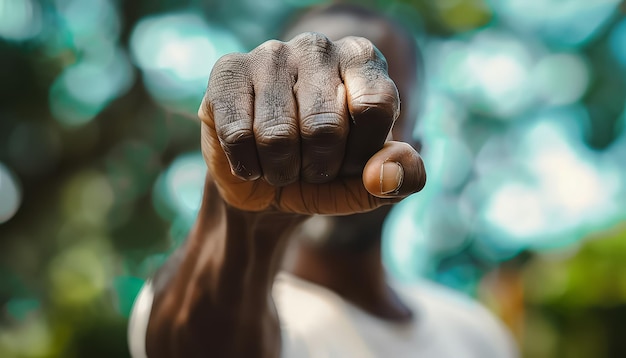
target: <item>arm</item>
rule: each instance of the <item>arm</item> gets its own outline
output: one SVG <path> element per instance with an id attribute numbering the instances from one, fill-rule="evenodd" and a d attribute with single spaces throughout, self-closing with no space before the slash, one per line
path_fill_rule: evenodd
<path id="1" fill-rule="evenodd" d="M 280 331 L 271 296 L 271 285 L 281 259 L 285 242 L 295 226 L 310 214 L 347 214 L 372 210 L 382 205 L 394 203 L 423 187 L 425 180 L 424 166 L 416 151 L 408 144 L 386 140 L 399 110 L 398 91 L 387 75 L 385 61 L 373 45 L 363 38 L 346 38 L 333 43 L 320 34 L 306 33 L 288 42 L 269 41 L 248 54 L 237 54 L 224 57 L 214 67 L 205 98 L 199 112 L 202 122 L 202 148 L 209 170 L 198 220 L 182 252 L 180 263 L 165 278 L 155 282 L 155 297 L 147 333 L 146 348 L 149 357 L 278 357 L 280 352 Z"/>
<path id="2" fill-rule="evenodd" d="M 201 208 L 196 225 L 190 235 L 181 255 L 182 260 L 167 277 L 155 280 L 155 298 L 147 338 L 147 352 L 149 357 L 193 357 L 210 355 L 216 357 L 277 357 L 280 345 L 279 327 L 270 293 L 273 279 L 281 259 L 285 241 L 291 231 L 305 216 L 276 213 L 255 213 L 242 211 L 229 206 L 221 199 L 212 181 L 208 177 Z"/>

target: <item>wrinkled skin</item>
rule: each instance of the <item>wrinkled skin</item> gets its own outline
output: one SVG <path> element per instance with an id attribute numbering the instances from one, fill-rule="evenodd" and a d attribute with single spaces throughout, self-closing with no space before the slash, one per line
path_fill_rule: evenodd
<path id="1" fill-rule="evenodd" d="M 368 211 L 393 202 L 423 188 L 425 178 L 423 164 L 417 152 L 407 144 L 386 140 L 400 109 L 397 89 L 387 74 L 387 65 L 381 54 L 368 40 L 358 37 L 346 37 L 334 43 L 317 33 L 305 33 L 286 43 L 273 40 L 263 44 L 248 54 L 234 54 L 221 58 L 212 72 L 207 93 L 199 112 L 203 125 L 202 130 L 203 152 L 210 171 L 223 198 L 233 206 L 246 211 L 273 210 L 306 214 L 347 214 Z M 399 163 L 404 174 L 400 187 L 384 190 L 380 172 L 383 163 Z"/>
<path id="2" fill-rule="evenodd" d="M 171 357 L 279 357 L 281 344 L 279 323 L 271 294 L 272 283 L 281 264 L 287 241 L 299 224 L 312 214 L 348 214 L 369 211 L 386 204 L 391 204 L 421 189 L 426 179 L 423 163 L 414 148 L 405 143 L 391 140 L 390 130 L 399 114 L 398 90 L 387 74 L 386 62 L 378 50 L 365 38 L 349 37 L 333 42 L 316 33 L 305 33 L 288 42 L 269 41 L 249 53 L 228 55 L 219 60 L 212 71 L 207 92 L 199 111 L 202 122 L 202 151 L 209 169 L 199 216 L 186 243 L 154 279 L 155 295 L 146 337 L 146 350 L 150 358 Z"/>

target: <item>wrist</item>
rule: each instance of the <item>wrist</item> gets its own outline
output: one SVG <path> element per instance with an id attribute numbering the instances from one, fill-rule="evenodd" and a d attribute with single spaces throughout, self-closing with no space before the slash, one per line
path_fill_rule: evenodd
<path id="1" fill-rule="evenodd" d="M 287 241 L 293 230 L 308 216 L 270 210 L 254 212 L 238 209 L 226 203 L 219 194 L 215 184 L 207 177 L 202 206 L 196 224 L 191 233 L 186 250 L 188 257 L 196 256 L 195 261 L 194 277 L 204 289 L 216 294 L 225 295 L 226 302 L 233 303 L 237 302 L 237 297 L 247 297 L 261 299 L 269 295 L 274 277 L 279 268 Z"/>
<path id="2" fill-rule="evenodd" d="M 286 242 L 292 231 L 303 220 L 304 216 L 288 215 L 272 212 L 247 212 L 228 206 L 217 193 L 215 186 L 207 179 L 202 206 L 196 223 L 182 252 L 180 263 L 161 290 L 156 291 L 146 342 L 149 356 L 160 357 L 206 355 L 210 352 L 212 356 L 245 357 L 253 356 L 276 357 L 280 349 L 280 332 L 278 320 L 271 296 L 271 290 L 274 277 L 280 266 Z"/>

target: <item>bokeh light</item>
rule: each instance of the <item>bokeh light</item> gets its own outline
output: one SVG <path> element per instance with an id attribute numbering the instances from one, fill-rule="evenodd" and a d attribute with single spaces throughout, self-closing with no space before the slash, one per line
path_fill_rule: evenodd
<path id="1" fill-rule="evenodd" d="M 384 227 L 383 260 L 393 279 L 422 284 L 425 277 L 473 295 L 488 290 L 489 304 L 512 327 L 527 357 L 625 357 L 624 326 L 626 308 L 626 22 L 616 0 L 448 0 L 444 1 L 396 0 L 360 2 L 395 19 L 413 33 L 422 51 L 424 86 L 415 100 L 421 111 L 415 131 L 428 174 L 427 188 L 396 206 Z M 200 205 L 207 167 L 200 152 L 199 123 L 194 118 L 214 63 L 225 53 L 248 51 L 269 38 L 278 38 L 285 27 L 310 6 L 332 3 L 328 0 L 130 1 L 102 0 L 0 0 L 0 60 L 5 66 L 0 82 L 9 84 L 0 97 L 0 357 L 43 358 L 121 357 L 127 355 L 125 324 L 138 289 L 186 239 Z"/>
<path id="2" fill-rule="evenodd" d="M 540 113 L 531 121 L 527 121 L 515 135 L 519 139 L 515 151 L 508 160 L 513 162 L 513 169 L 508 169 L 513 176 L 492 187 L 483 206 L 481 228 L 482 234 L 495 240 L 508 241 L 509 245 L 520 245 L 519 249 L 563 246 L 586 236 L 592 229 L 614 223 L 623 205 L 617 198 L 623 184 L 617 167 L 602 161 L 598 155 L 585 147 L 582 141 L 581 128 L 586 112 L 577 108 L 564 108 Z M 490 167 L 494 171 L 503 170 L 497 164 Z M 488 178 L 489 174 L 485 173 L 482 178 Z"/>
<path id="3" fill-rule="evenodd" d="M 432 268 L 433 263 L 429 255 L 425 232 L 422 229 L 413 219 L 417 217 L 419 207 L 410 202 L 418 199 L 410 198 L 399 203 L 394 209 L 394 211 L 401 214 L 393 215 L 386 221 L 383 234 L 386 239 L 382 244 L 382 256 L 385 263 L 385 266 L 392 276 L 402 281 L 409 282 L 413 281 L 420 277 L 424 277 Z"/>
<path id="4" fill-rule="evenodd" d="M 123 316 L 129 318 L 135 298 L 137 296 L 146 280 L 137 277 L 129 276 L 115 277 L 113 285 L 117 297 L 118 309 Z"/>
<path id="5" fill-rule="evenodd" d="M 119 35 L 121 29 L 121 25 L 117 8 L 115 2 L 110 0 L 54 0 L 58 15 L 63 25 L 72 35 L 74 45 L 78 48 L 100 46 L 99 42 L 94 42 L 94 40 L 106 40 L 116 39 Z"/>
<path id="6" fill-rule="evenodd" d="M 492 11 L 485 0 L 455 0 L 451 1 L 437 1 L 432 3 L 433 7 L 443 23 L 449 28 L 454 31 L 464 31 L 473 29 L 487 24 L 491 19 L 492 15 Z"/>
<path id="7" fill-rule="evenodd" d="M 426 190 L 430 192 L 437 189 L 451 191 L 461 188 L 468 179 L 472 171 L 474 158 L 472 153 L 463 140 L 457 137 L 451 136 L 445 137 L 433 138 L 430 140 L 425 140 L 425 148 L 422 153 L 429 178 L 432 182 Z"/>
<path id="8" fill-rule="evenodd" d="M 100 225 L 104 224 L 107 214 L 112 207 L 115 200 L 115 194 L 110 183 L 104 174 L 97 171 L 86 171 L 78 174 L 68 182 L 63 193 L 62 200 L 62 207 L 64 215 L 71 221 L 87 223 L 91 225 Z"/>
<path id="9" fill-rule="evenodd" d="M 100 240 L 96 238 L 84 238 L 82 242 L 76 243 L 69 247 L 51 261 L 46 271 L 50 286 L 49 291 L 54 304 L 64 307 L 85 307 L 97 300 L 111 284 L 113 271 L 110 259 L 110 249 L 104 240 Z"/>
<path id="10" fill-rule="evenodd" d="M 188 229 L 195 218 L 201 204 L 202 192 L 206 174 L 206 165 L 200 152 L 193 152 L 184 154 L 175 159 L 169 167 L 160 175 L 155 184 L 153 192 L 154 204 L 157 211 L 161 214 L 163 218 L 173 222 L 178 219 L 182 221 Z"/>
<path id="11" fill-rule="evenodd" d="M 58 121 L 68 127 L 80 126 L 92 120 L 114 100 L 124 94 L 134 83 L 134 71 L 124 50 L 118 43 L 121 27 L 118 10 L 114 2 L 107 0 L 55 0 L 54 4 L 56 9 L 55 28 L 45 35 L 50 37 L 48 52 L 51 57 L 65 58 L 63 71 L 59 74 L 50 88 L 49 95 L 50 110 Z M 71 55 L 67 54 L 70 49 Z"/>
<path id="12" fill-rule="evenodd" d="M 51 111 L 58 121 L 69 127 L 81 125 L 93 119 L 113 100 L 126 92 L 134 82 L 134 73 L 129 61 L 123 50 L 112 43 L 102 43 L 91 51 L 81 60 L 65 69 L 57 79 L 50 89 L 50 103 Z"/>
<path id="13" fill-rule="evenodd" d="M 41 31 L 43 27 L 42 10 L 39 2 L 31 0 L 0 0 L 0 38 L 15 41 L 21 41 L 28 40 L 38 35 Z"/>
<path id="14" fill-rule="evenodd" d="M 591 136 L 592 120 L 586 107 L 582 103 L 594 80 L 591 61 L 578 48 L 598 34 L 589 32 L 584 39 L 574 43 L 564 39 L 558 47 L 555 38 L 543 37 L 538 41 L 529 28 L 512 31 L 495 26 L 469 34 L 443 39 L 427 39 L 425 47 L 427 78 L 424 106 L 414 136 L 423 143 L 422 154 L 430 177 L 427 186 L 417 197 L 408 199 L 398 210 L 394 210 L 385 233 L 385 261 L 391 272 L 401 277 L 424 276 L 461 288 L 463 280 L 475 280 L 481 275 L 463 263 L 445 264 L 464 253 L 488 266 L 513 259 L 523 251 L 568 250 L 591 233 L 615 224 L 624 218 L 626 177 L 623 161 L 626 146 L 619 137 L 607 151 L 600 152 L 590 149 L 585 141 Z M 428 252 L 419 256 L 405 250 Z M 611 38 L 620 32 L 617 26 Z"/>
<path id="15" fill-rule="evenodd" d="M 54 345 L 51 328 L 48 322 L 42 316 L 34 316 L 23 324 L 19 325 L 17 329 L 12 331 L 0 331 L 0 354 L 3 348 L 6 350 L 5 357 L 21 357 L 25 356 L 30 357 L 44 356 L 50 352 L 52 346 Z"/>
<path id="16" fill-rule="evenodd" d="M 617 0 L 599 0 L 595 1 L 579 0 L 504 0 L 491 2 L 497 12 L 507 24 L 516 27 L 519 31 L 531 33 L 554 46 L 572 48 L 583 46 L 596 38 L 607 23 L 615 14 L 616 9 L 621 1 Z"/>
<path id="17" fill-rule="evenodd" d="M 1 163 L 0 164 L 0 224 L 1 224 L 11 219 L 15 214 L 19 208 L 21 203 L 21 189 L 16 176 L 10 171 L 8 167 Z"/>
<path id="18" fill-rule="evenodd" d="M 609 39 L 612 51 L 615 57 L 622 65 L 622 66 L 626 67 L 626 19 L 623 19 L 616 25 L 612 31 Z"/>
<path id="19" fill-rule="evenodd" d="M 452 136 L 457 137 L 461 134 L 463 124 L 468 118 L 468 111 L 459 101 L 455 101 L 453 97 L 444 93 L 433 86 L 425 89 L 425 97 L 423 101 L 423 108 L 415 126 L 414 134 L 413 135 L 414 139 L 421 142 L 427 140 L 435 140 Z"/>
<path id="20" fill-rule="evenodd" d="M 616 137 L 613 143 L 608 147 L 604 153 L 600 153 L 600 160 L 605 166 L 609 166 L 616 169 L 619 173 L 621 189 L 614 200 L 618 203 L 618 210 L 619 216 L 622 220 L 626 220 L 626 193 L 626 166 L 624 163 L 626 156 L 626 107 L 622 115 L 617 119 L 615 127 Z"/>
<path id="21" fill-rule="evenodd" d="M 576 102 L 583 96 L 587 89 L 590 82 L 590 75 L 588 66 L 586 61 L 580 54 L 572 53 L 556 53 L 554 54 L 549 54 L 540 59 L 533 69 L 531 75 L 533 78 L 533 89 L 540 100 L 548 105 L 564 105 Z"/>
<path id="22" fill-rule="evenodd" d="M 40 313 L 41 305 L 41 301 L 37 299 L 31 298 L 15 298 L 6 303 L 6 312 L 14 319 L 18 321 L 24 321 L 29 318 L 33 315 Z"/>
<path id="23" fill-rule="evenodd" d="M 454 39 L 429 43 L 427 65 L 434 74 L 432 80 L 436 86 L 464 101 L 469 108 L 477 112 L 504 119 L 510 119 L 530 106 L 533 102 L 530 78 L 531 67 L 534 61 L 534 54 L 531 48 L 518 36 L 493 28 L 488 28 L 473 35 L 467 40 Z"/>
<path id="24" fill-rule="evenodd" d="M 151 95 L 161 104 L 173 109 L 195 114 L 198 106 L 206 88 L 208 77 L 214 64 L 221 55 L 233 52 L 243 52 L 243 47 L 237 37 L 225 29 L 216 25 L 207 23 L 202 17 L 194 13 L 181 13 L 154 16 L 141 20 L 133 30 L 131 37 L 131 51 L 136 64 L 143 72 L 143 80 Z"/>

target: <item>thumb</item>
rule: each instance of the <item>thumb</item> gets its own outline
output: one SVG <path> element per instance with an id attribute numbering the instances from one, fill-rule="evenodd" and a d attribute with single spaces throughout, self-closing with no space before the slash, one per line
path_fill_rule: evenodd
<path id="1" fill-rule="evenodd" d="M 381 198 L 402 198 L 419 191 L 422 190 L 426 182 L 426 173 L 423 161 L 417 151 L 407 143 L 394 141 L 390 141 L 385 143 L 382 149 L 372 156 L 368 161 L 363 171 L 362 180 L 367 191 L 372 195 Z"/>

